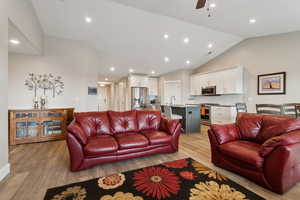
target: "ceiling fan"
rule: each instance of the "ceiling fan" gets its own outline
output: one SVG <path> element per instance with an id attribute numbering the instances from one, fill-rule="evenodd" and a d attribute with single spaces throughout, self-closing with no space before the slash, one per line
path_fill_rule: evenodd
<path id="1" fill-rule="evenodd" d="M 207 0 L 198 0 L 198 2 L 196 6 L 196 9 L 200 9 L 205 7 L 206 1 Z"/>

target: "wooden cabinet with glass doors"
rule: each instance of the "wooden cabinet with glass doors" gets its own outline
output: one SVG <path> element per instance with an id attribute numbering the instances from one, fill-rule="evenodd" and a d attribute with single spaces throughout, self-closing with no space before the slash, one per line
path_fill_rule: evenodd
<path id="1" fill-rule="evenodd" d="M 74 108 L 63 108 L 61 109 L 56 109 L 34 110 L 9 110 L 9 135 L 10 145 L 48 141 L 53 140 L 64 139 L 67 125 L 73 120 L 73 116 Z"/>

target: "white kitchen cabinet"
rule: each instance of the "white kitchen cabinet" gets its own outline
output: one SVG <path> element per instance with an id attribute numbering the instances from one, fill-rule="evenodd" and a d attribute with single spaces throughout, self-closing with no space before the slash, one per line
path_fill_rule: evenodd
<path id="1" fill-rule="evenodd" d="M 234 106 L 211 106 L 210 110 L 211 114 L 210 116 L 211 120 L 211 124 L 221 124 L 219 125 L 235 123 L 237 114 L 236 107 Z"/>
<path id="2" fill-rule="evenodd" d="M 243 68 L 241 67 L 237 67 L 233 68 L 219 71 L 206 73 L 204 74 L 195 74 L 191 76 L 190 81 L 190 94 L 193 95 L 201 95 L 201 92 L 202 88 L 213 86 L 216 86 L 216 93 L 221 95 L 224 94 L 242 94 L 243 92 Z"/>
<path id="3" fill-rule="evenodd" d="M 150 77 L 149 80 L 149 85 L 148 92 L 149 90 L 149 95 L 158 96 L 158 78 Z"/>
<path id="4" fill-rule="evenodd" d="M 129 86 L 132 87 L 147 87 L 148 89 L 149 85 L 149 78 L 147 76 L 141 75 L 132 75 L 128 77 L 129 82 Z"/>
<path id="5" fill-rule="evenodd" d="M 197 92 L 197 88 L 199 87 L 197 83 L 198 79 L 197 75 L 192 75 L 190 79 L 190 95 L 198 95 Z"/>
<path id="6" fill-rule="evenodd" d="M 222 94 L 242 94 L 243 92 L 243 68 L 239 67 L 237 68 L 235 68 L 221 72 L 222 74 L 222 87 L 221 85 L 223 92 L 222 90 Z"/>

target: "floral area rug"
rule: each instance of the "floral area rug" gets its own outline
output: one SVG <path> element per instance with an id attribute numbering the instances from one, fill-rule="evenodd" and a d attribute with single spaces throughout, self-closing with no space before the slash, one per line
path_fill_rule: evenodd
<path id="1" fill-rule="evenodd" d="M 125 172 L 104 177 L 76 183 L 60 187 L 49 189 L 46 194 L 44 200 L 164 200 L 250 200 L 262 200 L 263 198 L 232 181 L 226 177 L 206 167 L 200 163 L 190 158 L 187 158 L 141 169 Z"/>

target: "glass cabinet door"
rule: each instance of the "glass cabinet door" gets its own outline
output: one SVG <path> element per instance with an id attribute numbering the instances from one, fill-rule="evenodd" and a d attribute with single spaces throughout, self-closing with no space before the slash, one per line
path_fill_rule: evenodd
<path id="1" fill-rule="evenodd" d="M 38 135 L 39 127 L 38 123 L 34 121 L 23 121 L 21 122 L 16 122 L 16 138 L 21 138 L 36 137 Z"/>
<path id="2" fill-rule="evenodd" d="M 43 121 L 43 136 L 54 136 L 61 135 L 63 134 L 62 123 L 63 125 L 63 120 L 56 119 L 58 120 L 49 120 Z"/>

